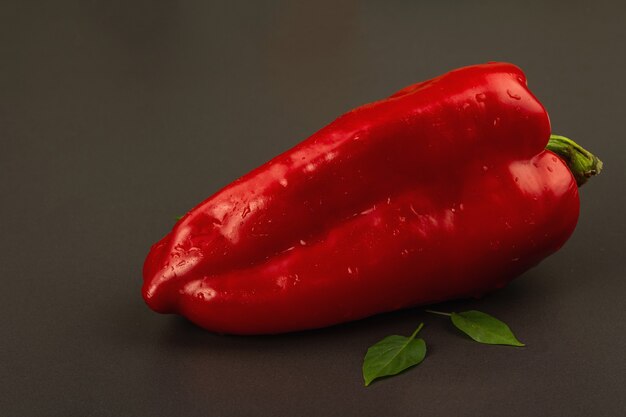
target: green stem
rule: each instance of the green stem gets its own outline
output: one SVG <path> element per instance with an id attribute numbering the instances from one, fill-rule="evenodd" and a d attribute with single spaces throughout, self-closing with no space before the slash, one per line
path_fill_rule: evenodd
<path id="1" fill-rule="evenodd" d="M 409 339 L 413 340 L 418 333 L 423 327 L 424 325 L 424 323 L 421 323 L 418 327 L 413 333 L 410 337 Z"/>
<path id="2" fill-rule="evenodd" d="M 423 311 L 430 313 L 440 315 L 447 316 L 451 316 L 451 313 L 449 313 L 437 311 L 426 309 Z"/>
<path id="3" fill-rule="evenodd" d="M 575 178 L 579 187 L 586 183 L 589 178 L 600 173 L 602 169 L 603 165 L 602 161 L 594 155 L 570 139 L 559 135 L 551 135 L 546 149 L 552 151 L 565 161 Z"/>

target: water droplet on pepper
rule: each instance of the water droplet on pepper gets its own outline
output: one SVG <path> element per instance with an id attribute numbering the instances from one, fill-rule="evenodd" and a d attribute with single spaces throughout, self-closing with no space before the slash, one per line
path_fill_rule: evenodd
<path id="1" fill-rule="evenodd" d="M 507 89 L 507 92 L 508 96 L 516 100 L 520 100 L 521 98 L 521 96 L 519 94 L 515 93 L 510 90 Z"/>

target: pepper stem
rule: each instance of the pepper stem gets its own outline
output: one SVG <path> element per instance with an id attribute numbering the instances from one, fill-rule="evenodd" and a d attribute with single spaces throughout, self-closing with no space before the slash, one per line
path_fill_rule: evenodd
<path id="1" fill-rule="evenodd" d="M 602 161 L 594 155 L 570 139 L 563 136 L 555 135 L 551 135 L 548 143 L 546 149 L 552 151 L 564 160 L 572 172 L 576 180 L 579 187 L 586 183 L 589 178 L 600 173 L 602 169 L 603 165 Z"/>

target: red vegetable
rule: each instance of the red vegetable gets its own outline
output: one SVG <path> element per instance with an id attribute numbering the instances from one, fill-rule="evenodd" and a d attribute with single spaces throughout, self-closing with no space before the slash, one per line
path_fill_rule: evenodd
<path id="1" fill-rule="evenodd" d="M 577 183 L 566 162 L 545 148 L 551 135 L 546 111 L 528 89 L 523 71 L 510 64 L 494 63 L 460 68 L 436 78 L 407 87 L 388 98 L 351 111 L 291 149 L 239 179 L 198 205 L 176 224 L 173 231 L 152 247 L 144 266 L 144 299 L 156 312 L 181 314 L 200 326 L 218 332 L 245 334 L 274 333 L 321 327 L 407 307 L 482 294 L 502 286 L 561 247 L 575 229 L 579 211 Z M 550 145 L 568 161 L 581 181 L 600 169 L 600 161 L 567 139 L 554 137 Z"/>

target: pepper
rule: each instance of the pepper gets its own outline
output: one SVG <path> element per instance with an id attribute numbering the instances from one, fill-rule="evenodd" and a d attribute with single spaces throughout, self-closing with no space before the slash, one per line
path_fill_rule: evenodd
<path id="1" fill-rule="evenodd" d="M 577 179 L 581 182 L 601 169 L 601 161 L 560 135 L 550 139 L 550 123 L 545 109 L 527 88 L 524 72 L 509 63 L 490 63 L 457 69 L 433 79 L 406 87 L 388 98 L 348 112 L 301 143 L 240 178 L 199 204 L 176 223 L 172 231 L 152 248 L 145 262 L 143 296 L 150 308 L 161 313 L 179 313 L 205 329 L 221 333 L 246 334 L 277 333 L 322 327 L 399 309 L 464 297 L 476 297 L 502 286 L 560 248 L 573 232 L 580 212 Z"/>

